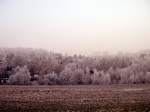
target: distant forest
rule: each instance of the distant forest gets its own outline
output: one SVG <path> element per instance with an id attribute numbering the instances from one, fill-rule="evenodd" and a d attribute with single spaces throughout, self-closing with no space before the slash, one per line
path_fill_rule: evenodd
<path id="1" fill-rule="evenodd" d="M 141 84 L 150 83 L 150 52 L 148 51 L 141 52 L 129 54 L 124 54 L 122 53 L 114 55 L 105 55 L 89 56 L 75 55 L 71 56 L 54 53 L 46 51 L 47 50 L 20 48 L 0 48 L 0 84 L 25 85 L 94 85 L 117 84 Z"/>

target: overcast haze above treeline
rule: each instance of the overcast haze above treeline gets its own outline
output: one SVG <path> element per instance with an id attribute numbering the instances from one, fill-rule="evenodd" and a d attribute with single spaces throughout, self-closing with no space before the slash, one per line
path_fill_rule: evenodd
<path id="1" fill-rule="evenodd" d="M 0 47 L 14 47 L 35 48 L 41 48 L 56 52 L 71 54 L 91 54 L 97 52 L 107 52 L 111 53 L 122 52 L 136 52 L 140 50 L 149 49 L 150 47 L 150 9 L 150 4 L 149 0 L 0 0 Z"/>

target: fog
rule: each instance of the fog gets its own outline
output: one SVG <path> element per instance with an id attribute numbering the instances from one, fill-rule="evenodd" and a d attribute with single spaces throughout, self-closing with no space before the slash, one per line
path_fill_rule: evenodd
<path id="1" fill-rule="evenodd" d="M 71 54 L 90 54 L 98 52 L 103 52 L 105 51 L 110 53 L 123 52 L 135 52 L 141 50 L 150 49 L 150 11 L 150 4 L 149 0 L 0 0 L 0 47 L 15 47 L 36 48 L 40 48 L 45 49 L 56 52 Z"/>

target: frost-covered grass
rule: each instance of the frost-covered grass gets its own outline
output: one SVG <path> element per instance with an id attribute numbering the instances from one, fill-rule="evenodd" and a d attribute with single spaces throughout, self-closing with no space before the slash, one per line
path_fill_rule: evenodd
<path id="1" fill-rule="evenodd" d="M 5 112 L 54 112 L 52 111 L 59 112 L 96 112 L 109 112 L 107 111 L 116 112 L 124 112 L 128 111 L 141 112 L 145 112 L 150 111 L 150 85 L 115 85 L 87 86 L 86 85 L 82 86 L 0 86 L 0 111 Z"/>

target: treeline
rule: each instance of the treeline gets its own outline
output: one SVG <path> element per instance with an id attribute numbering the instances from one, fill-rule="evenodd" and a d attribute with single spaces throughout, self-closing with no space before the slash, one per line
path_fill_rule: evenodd
<path id="1" fill-rule="evenodd" d="M 125 84 L 150 83 L 150 52 L 143 52 L 131 54 L 126 54 L 110 55 L 88 56 L 90 57 L 78 55 L 70 56 L 50 52 L 43 50 L 37 49 L 11 48 L 0 48 L 0 84 L 4 84 L 25 85 L 78 85 L 88 85 L 93 84 L 97 85 L 102 84 Z"/>

